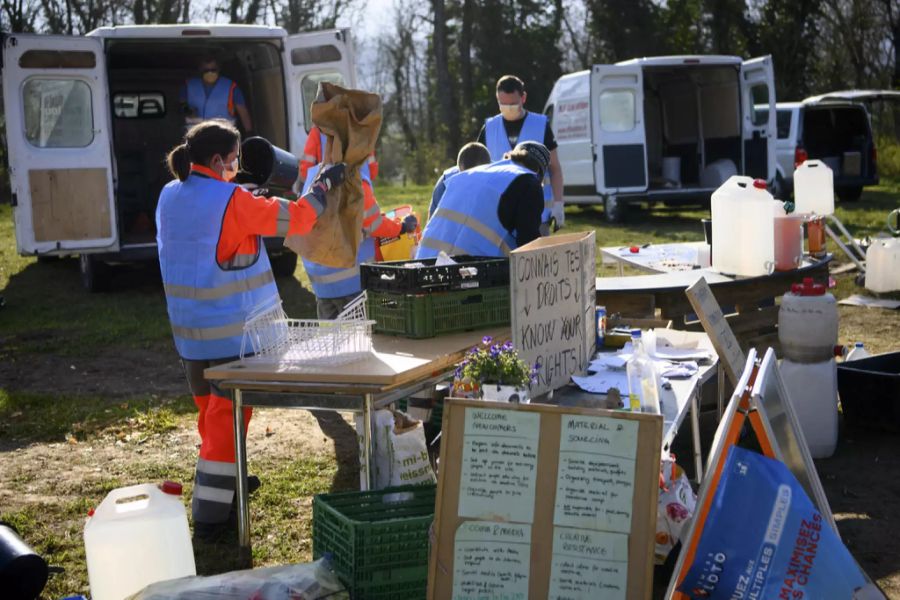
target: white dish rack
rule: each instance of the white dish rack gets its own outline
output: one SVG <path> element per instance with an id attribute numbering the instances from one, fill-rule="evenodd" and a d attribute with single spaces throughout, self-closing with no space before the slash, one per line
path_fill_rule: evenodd
<path id="1" fill-rule="evenodd" d="M 270 360 L 275 359 L 282 362 L 316 365 L 332 365 L 348 363 L 362 359 L 372 351 L 372 327 L 376 321 L 367 319 L 366 302 L 366 293 L 364 292 L 348 305 L 335 320 L 301 319 L 291 319 L 286 316 L 279 298 L 273 298 L 259 307 L 250 314 L 245 322 L 241 350 L 241 358 Z"/>

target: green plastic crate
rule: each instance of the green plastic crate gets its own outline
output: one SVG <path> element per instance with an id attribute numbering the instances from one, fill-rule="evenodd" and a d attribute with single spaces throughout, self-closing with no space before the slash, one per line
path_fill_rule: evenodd
<path id="1" fill-rule="evenodd" d="M 427 338 L 446 333 L 472 330 L 490 326 L 502 325 L 510 323 L 510 294 L 508 285 L 500 287 L 421 294 L 408 294 L 373 291 L 367 291 L 367 306 L 368 318 L 376 321 L 374 328 L 376 332 L 401 335 L 412 338 Z"/>
<path id="2" fill-rule="evenodd" d="M 327 552 L 332 554 L 335 571 L 354 599 L 377 600 L 411 600 L 426 597 L 429 542 L 428 532 L 434 517 L 436 485 L 422 485 L 418 486 L 404 486 L 375 491 L 334 493 L 315 496 L 313 500 L 313 556 L 317 559 Z"/>

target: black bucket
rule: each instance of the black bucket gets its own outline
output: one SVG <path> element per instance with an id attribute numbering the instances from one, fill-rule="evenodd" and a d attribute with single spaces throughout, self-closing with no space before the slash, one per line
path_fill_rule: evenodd
<path id="1" fill-rule="evenodd" d="M 46 561 L 32 550 L 18 535 L 15 529 L 7 524 L 0 522 L 0 588 L 3 598 L 11 600 L 33 600 L 39 596 L 46 585 L 49 573 Z"/>
<path id="2" fill-rule="evenodd" d="M 299 159 L 292 154 L 275 146 L 262 137 L 252 137 L 247 139 L 242 143 L 240 164 L 242 180 L 264 188 L 273 189 L 289 190 L 293 187 L 299 176 Z"/>

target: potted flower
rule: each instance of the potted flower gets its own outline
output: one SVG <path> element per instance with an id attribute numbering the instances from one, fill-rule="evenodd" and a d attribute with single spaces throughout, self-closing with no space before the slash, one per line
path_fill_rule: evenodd
<path id="1" fill-rule="evenodd" d="M 454 384 L 454 395 L 465 397 L 481 397 L 486 400 L 519 403 L 527 403 L 529 399 L 528 394 L 531 384 L 535 382 L 539 365 L 530 366 L 519 357 L 511 342 L 507 342 L 503 345 L 495 344 L 490 336 L 485 336 L 482 340 L 482 344 L 470 350 L 456 370 Z"/>

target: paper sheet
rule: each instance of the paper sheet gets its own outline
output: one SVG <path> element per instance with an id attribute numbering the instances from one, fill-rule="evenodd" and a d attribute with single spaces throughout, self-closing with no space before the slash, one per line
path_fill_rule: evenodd
<path id="1" fill-rule="evenodd" d="M 847 298 L 838 301 L 838 304 L 842 305 L 861 306 L 869 308 L 874 307 L 894 310 L 900 307 L 900 300 L 880 299 L 854 294 Z"/>
<path id="2" fill-rule="evenodd" d="M 554 533 L 550 583 L 548 598 L 552 600 L 614 600 L 626 598 L 627 582 L 628 534 L 555 527 Z"/>
<path id="3" fill-rule="evenodd" d="M 452 600 L 525 600 L 528 596 L 528 589 L 530 565 L 531 526 L 522 524 L 505 524 L 480 521 L 469 521 L 461 524 L 455 534 Z"/>
<path id="4" fill-rule="evenodd" d="M 561 436 L 554 518 L 555 525 L 628 533 L 631 527 L 638 425 L 636 421 L 577 415 L 564 415 L 561 420 Z"/>
<path id="5" fill-rule="evenodd" d="M 624 398 L 628 393 L 627 373 L 623 370 L 613 370 L 602 368 L 592 375 L 584 376 L 572 376 L 573 382 L 583 390 L 590 393 L 606 394 L 612 388 L 617 388 Z"/>
<path id="6" fill-rule="evenodd" d="M 540 414 L 506 410 L 497 410 L 466 407 L 465 431 L 459 494 L 459 517 L 465 517 L 529 523 L 533 522 Z"/>

